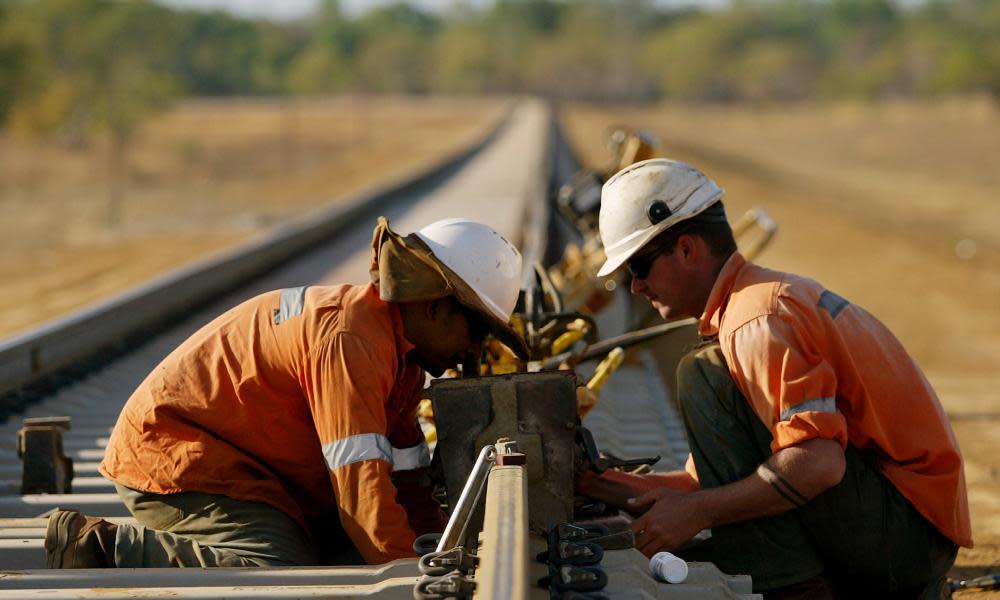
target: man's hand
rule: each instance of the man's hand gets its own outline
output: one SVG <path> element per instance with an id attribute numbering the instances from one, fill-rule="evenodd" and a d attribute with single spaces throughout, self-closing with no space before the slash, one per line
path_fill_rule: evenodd
<path id="1" fill-rule="evenodd" d="M 837 441 L 816 438 L 781 450 L 770 458 L 767 464 L 743 479 L 723 486 L 686 493 L 662 487 L 644 493 L 626 503 L 625 509 L 641 516 L 630 525 L 636 534 L 636 547 L 647 556 L 661 550 L 674 551 L 703 529 L 784 513 L 839 483 L 843 476 L 846 463 L 843 450 Z M 698 483 L 691 477 L 693 485 Z"/>
<path id="2" fill-rule="evenodd" d="M 665 488 L 659 488 L 629 500 L 627 509 L 641 516 L 632 522 L 631 528 L 636 537 L 635 547 L 648 557 L 659 551 L 673 551 L 691 539 L 708 525 L 702 522 L 704 518 L 698 508 L 697 493 L 689 493 L 679 492 Z"/>

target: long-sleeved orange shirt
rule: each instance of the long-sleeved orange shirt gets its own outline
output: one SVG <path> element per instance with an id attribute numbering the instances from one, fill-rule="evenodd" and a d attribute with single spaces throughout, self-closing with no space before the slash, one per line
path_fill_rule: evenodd
<path id="1" fill-rule="evenodd" d="M 701 335 L 718 335 L 722 351 L 735 382 L 774 437 L 771 449 L 776 452 L 814 438 L 830 439 L 876 453 L 884 474 L 923 516 L 954 542 L 971 548 L 972 537 L 962 460 L 956 439 L 938 398 L 921 371 L 892 333 L 872 315 L 812 280 L 759 267 L 735 253 L 722 268 L 700 321 Z"/>
<path id="2" fill-rule="evenodd" d="M 425 373 L 405 358 L 412 345 L 404 338 L 399 308 L 380 299 L 377 287 L 346 286 L 294 288 L 265 293 L 237 306 L 207 324 L 164 359 L 129 398 L 117 422 L 100 469 L 105 476 L 129 488 L 161 494 L 196 491 L 271 504 L 306 526 L 308 519 L 330 513 L 335 506 L 347 533 L 369 564 L 412 555 L 413 531 L 390 478 L 392 471 L 419 468 L 429 464 L 428 450 L 415 416 Z"/>

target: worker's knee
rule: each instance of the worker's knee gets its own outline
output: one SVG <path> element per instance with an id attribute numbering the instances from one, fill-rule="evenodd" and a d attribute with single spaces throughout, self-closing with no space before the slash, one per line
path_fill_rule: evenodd
<path id="1" fill-rule="evenodd" d="M 734 395 L 735 384 L 717 343 L 697 348 L 682 358 L 677 367 L 678 399 L 683 409 L 705 408 L 707 402 L 713 404 L 721 401 L 728 404 Z"/>

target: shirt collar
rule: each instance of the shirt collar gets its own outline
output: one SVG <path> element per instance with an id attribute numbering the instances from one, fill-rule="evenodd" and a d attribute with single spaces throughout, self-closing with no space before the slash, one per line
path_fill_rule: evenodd
<path id="1" fill-rule="evenodd" d="M 388 314 L 393 332 L 398 356 L 405 362 L 405 355 L 415 346 L 405 337 L 402 317 L 398 305 L 393 302 L 382 300 L 377 286 L 373 284 L 368 284 L 368 292 L 376 303 L 384 307 Z"/>
<path id="2" fill-rule="evenodd" d="M 737 277 L 747 263 L 744 257 L 738 252 L 734 252 L 724 264 L 716 280 L 711 292 L 703 314 L 699 321 L 699 334 L 703 336 L 712 336 L 718 334 L 721 321 L 730 293 Z"/>
<path id="3" fill-rule="evenodd" d="M 406 354 L 415 347 L 405 336 L 404 333 L 403 323 L 399 307 L 395 302 L 386 302 L 392 321 L 393 330 L 395 335 L 398 352 L 399 356 L 405 360 Z"/>

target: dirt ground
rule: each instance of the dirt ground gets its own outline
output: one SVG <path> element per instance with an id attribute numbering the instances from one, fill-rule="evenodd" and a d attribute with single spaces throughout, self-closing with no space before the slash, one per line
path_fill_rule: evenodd
<path id="1" fill-rule="evenodd" d="M 823 106 L 715 108 L 672 106 L 638 109 L 615 109 L 575 106 L 563 111 L 567 132 L 587 165 L 607 165 L 610 156 L 604 149 L 605 129 L 620 124 L 648 129 L 661 138 L 663 155 L 688 161 L 702 168 L 726 190 L 727 209 L 732 219 L 751 207 L 763 207 L 780 226 L 779 234 L 758 262 L 812 277 L 843 296 L 867 308 L 891 327 L 924 369 L 950 417 L 964 455 L 976 548 L 962 550 L 951 576 L 959 580 L 1000 571 L 1000 429 L 1000 206 L 996 194 L 1000 181 L 1000 107 L 985 99 L 960 99 L 932 103 L 842 104 Z M 962 596 L 1000 596 L 1000 592 L 963 591 Z"/>
<path id="2" fill-rule="evenodd" d="M 0 339 L 109 296 L 166 271 L 248 239 L 281 222 L 370 186 L 426 167 L 484 135 L 503 113 L 506 100 L 423 99 L 345 97 L 312 101 L 188 101 L 151 120 L 137 134 L 128 150 L 127 173 L 118 204 L 111 200 L 107 142 L 98 138 L 86 148 L 73 149 L 11 133 L 0 133 L 0 298 Z"/>

